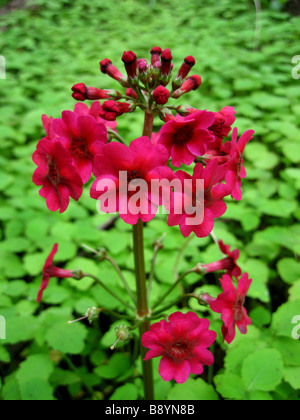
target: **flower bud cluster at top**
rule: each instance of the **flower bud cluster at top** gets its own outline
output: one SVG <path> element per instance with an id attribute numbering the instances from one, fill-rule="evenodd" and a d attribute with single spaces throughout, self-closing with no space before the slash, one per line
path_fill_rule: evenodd
<path id="1" fill-rule="evenodd" d="M 138 107 L 154 114 L 158 114 L 163 121 L 167 121 L 173 118 L 172 109 L 182 115 L 186 115 L 190 113 L 183 106 L 171 107 L 166 106 L 170 98 L 178 99 L 184 94 L 197 89 L 201 84 L 201 77 L 197 75 L 189 76 L 190 71 L 195 64 L 195 59 L 191 56 L 187 56 L 178 71 L 175 77 L 173 77 L 173 67 L 171 50 L 167 49 L 163 50 L 159 47 L 153 47 L 150 52 L 152 61 L 148 62 L 145 58 L 138 59 L 135 53 L 131 51 L 127 51 L 123 53 L 122 60 L 124 64 L 127 76 L 123 75 L 115 65 L 108 59 L 103 59 L 100 63 L 100 67 L 101 71 L 120 83 L 122 87 L 126 88 L 125 92 L 121 93 L 116 90 L 110 89 L 100 89 L 93 87 L 87 87 L 84 83 L 79 83 L 73 86 L 73 98 L 79 101 L 90 100 L 105 100 L 100 113 L 100 117 L 108 121 L 115 121 L 117 117 L 125 113 L 132 112 Z M 166 86 L 171 85 L 169 89 Z"/>

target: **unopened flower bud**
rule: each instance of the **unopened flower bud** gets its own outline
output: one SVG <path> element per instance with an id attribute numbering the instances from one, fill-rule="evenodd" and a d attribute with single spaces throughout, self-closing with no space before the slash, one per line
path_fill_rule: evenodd
<path id="1" fill-rule="evenodd" d="M 73 98 L 79 101 L 90 100 L 97 100 L 108 99 L 112 97 L 118 99 L 119 99 L 123 96 L 120 93 L 115 90 L 106 90 L 100 89 L 93 87 L 87 87 L 84 83 L 80 83 L 75 85 L 72 87 L 73 95 L 72 93 Z"/>
<path id="2" fill-rule="evenodd" d="M 127 74 L 129 78 L 133 79 L 137 77 L 137 57 L 135 53 L 131 51 L 128 51 L 123 53 L 122 60 L 124 63 Z"/>
<path id="3" fill-rule="evenodd" d="M 166 104 L 168 101 L 170 96 L 170 92 L 165 87 L 160 85 L 153 91 L 153 96 L 154 100 L 157 104 L 162 105 Z"/>
<path id="4" fill-rule="evenodd" d="M 126 96 L 132 97 L 133 99 L 138 100 L 138 96 L 135 90 L 131 88 L 127 88 L 126 92 Z"/>
<path id="5" fill-rule="evenodd" d="M 181 66 L 178 72 L 177 77 L 177 78 L 181 78 L 182 80 L 186 78 L 192 68 L 195 64 L 195 60 L 193 56 L 188 56 L 184 59 L 184 63 Z"/>
<path id="6" fill-rule="evenodd" d="M 153 47 L 150 52 L 151 54 L 151 65 L 153 65 L 158 61 L 160 61 L 160 57 L 162 53 L 162 49 L 159 47 Z"/>
<path id="7" fill-rule="evenodd" d="M 184 94 L 185 94 L 191 91 L 191 90 L 195 90 L 199 88 L 201 84 L 201 77 L 197 75 L 195 75 L 187 78 L 182 85 L 182 87 L 174 92 L 172 96 L 175 98 L 178 98 Z"/>
<path id="8" fill-rule="evenodd" d="M 161 75 L 165 75 L 165 73 L 168 77 L 169 75 L 170 74 L 172 69 L 171 64 L 172 58 L 173 58 L 170 50 L 168 49 L 166 49 L 162 52 L 161 57 Z"/>
<path id="9" fill-rule="evenodd" d="M 100 68 L 102 73 L 107 74 L 111 77 L 116 80 L 124 86 L 128 86 L 128 83 L 126 77 L 112 64 L 111 60 L 107 59 L 103 59 L 105 60 L 100 61 Z"/>
<path id="10" fill-rule="evenodd" d="M 166 108 L 162 108 L 159 113 L 159 118 L 166 123 L 167 122 L 172 120 L 175 119 L 175 118 L 170 109 Z"/>
<path id="11" fill-rule="evenodd" d="M 198 111 L 199 111 L 198 109 L 191 107 L 193 106 L 187 105 L 182 105 L 178 107 L 177 106 L 176 111 L 182 116 L 186 116 Z"/>
<path id="12" fill-rule="evenodd" d="M 138 65 L 139 73 L 146 73 L 148 70 L 148 65 L 146 59 L 138 59 L 137 61 Z"/>

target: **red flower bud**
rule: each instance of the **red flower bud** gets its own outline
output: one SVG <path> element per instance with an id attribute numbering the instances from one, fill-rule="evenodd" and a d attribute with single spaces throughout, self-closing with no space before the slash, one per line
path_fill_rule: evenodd
<path id="1" fill-rule="evenodd" d="M 140 59 L 137 61 L 139 70 L 140 73 L 144 73 L 147 72 L 148 68 L 148 65 L 146 60 L 144 59 Z"/>
<path id="2" fill-rule="evenodd" d="M 135 110 L 135 104 L 131 102 L 116 102 L 112 100 L 111 100 L 104 102 L 100 111 L 100 117 L 106 120 L 111 121 L 115 121 L 117 117 L 125 113 L 127 113 Z"/>
<path id="3" fill-rule="evenodd" d="M 91 87 L 86 87 L 86 85 L 82 83 L 80 83 L 75 85 L 72 87 L 73 95 L 72 93 L 73 98 L 79 101 L 92 100 L 107 99 L 111 97 L 114 92 L 119 93 L 115 91 L 103 90 L 97 88 Z"/>
<path id="4" fill-rule="evenodd" d="M 123 53 L 122 60 L 124 62 L 126 71 L 129 77 L 133 78 L 137 76 L 137 57 L 135 53 L 131 51 L 128 51 Z"/>
<path id="5" fill-rule="evenodd" d="M 184 62 L 180 68 L 178 73 L 177 78 L 181 77 L 182 80 L 186 78 L 186 77 L 189 73 L 191 69 L 195 64 L 195 60 L 193 56 L 187 56 L 184 60 Z"/>
<path id="6" fill-rule="evenodd" d="M 166 74 L 167 76 L 170 74 L 171 70 L 171 64 L 172 58 L 173 58 L 170 50 L 169 49 L 165 49 L 162 53 L 161 58 L 162 65 L 161 66 L 161 74 L 164 75 Z"/>
<path id="7" fill-rule="evenodd" d="M 151 52 L 151 65 L 153 65 L 158 61 L 160 61 L 160 57 L 162 53 L 162 49 L 159 47 L 153 47 L 150 52 Z"/>
<path id="8" fill-rule="evenodd" d="M 133 98 L 137 100 L 138 100 L 138 96 L 134 89 L 130 88 L 127 88 L 126 92 L 126 96 L 132 97 Z"/>
<path id="9" fill-rule="evenodd" d="M 199 88 L 201 84 L 201 77 L 197 75 L 195 75 L 187 78 L 184 82 L 181 88 L 175 91 L 172 96 L 175 98 L 178 98 L 184 94 L 190 92 L 191 90 L 195 90 Z"/>
<path id="10" fill-rule="evenodd" d="M 153 92 L 153 97 L 156 103 L 160 105 L 163 105 L 167 103 L 170 96 L 170 92 L 163 86 L 158 86 Z"/>
<path id="11" fill-rule="evenodd" d="M 112 64 L 111 60 L 107 59 L 103 59 L 105 60 L 100 61 L 100 68 L 102 73 L 107 74 L 111 77 L 116 80 L 122 84 L 125 84 L 126 82 L 126 77 Z"/>

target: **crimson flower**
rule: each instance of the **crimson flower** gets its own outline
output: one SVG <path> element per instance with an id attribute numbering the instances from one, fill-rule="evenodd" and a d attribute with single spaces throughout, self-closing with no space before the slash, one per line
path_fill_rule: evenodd
<path id="1" fill-rule="evenodd" d="M 246 309 L 244 307 L 245 299 L 251 285 L 253 279 L 249 279 L 248 275 L 246 272 L 238 282 L 238 287 L 236 288 L 231 277 L 225 274 L 220 281 L 223 289 L 224 293 L 220 294 L 217 299 L 210 302 L 210 307 L 212 311 L 221 314 L 221 318 L 223 322 L 222 333 L 224 339 L 229 345 L 234 339 L 236 334 L 235 327 L 237 326 L 242 334 L 247 334 L 247 326 L 251 325 L 252 321 L 248 316 Z"/>
<path id="2" fill-rule="evenodd" d="M 38 186 L 42 185 L 43 186 L 39 193 L 43 197 L 46 199 L 46 203 L 49 210 L 54 211 L 60 209 L 60 213 L 64 212 L 67 208 L 69 204 L 69 198 L 71 197 L 77 202 L 82 194 L 83 184 L 81 178 L 73 164 L 73 160 L 69 151 L 59 141 L 55 140 L 50 141 L 45 139 L 41 139 L 37 146 L 37 150 L 33 153 L 33 161 L 38 167 L 34 173 L 33 178 L 33 182 Z"/>
<path id="3" fill-rule="evenodd" d="M 232 125 L 235 121 L 235 117 L 234 115 L 236 112 L 234 108 L 229 106 L 227 106 L 215 114 L 215 120 L 213 124 L 210 128 L 211 132 L 212 130 L 216 136 L 217 137 L 223 139 L 223 138 L 228 136 L 228 135 L 231 130 Z"/>
<path id="4" fill-rule="evenodd" d="M 206 273 L 225 270 L 227 275 L 232 276 L 238 278 L 242 273 L 240 268 L 237 264 L 237 260 L 239 259 L 240 253 L 238 250 L 233 250 L 235 251 L 230 252 L 230 246 L 224 244 L 224 242 L 220 239 L 219 244 L 220 249 L 224 255 L 227 255 L 227 257 L 219 261 L 211 263 L 206 265 L 202 265 L 202 269 L 204 269 Z"/>
<path id="5" fill-rule="evenodd" d="M 176 167 L 180 167 L 181 163 L 189 165 L 194 161 L 197 156 L 201 156 L 205 154 L 207 150 L 208 144 L 214 140 L 214 135 L 209 131 L 209 127 L 213 124 L 215 117 L 213 112 L 199 111 L 185 117 L 178 115 L 176 117 L 164 124 L 159 133 L 160 136 L 157 144 L 162 144 L 167 148 L 172 159 L 172 164 Z"/>
<path id="6" fill-rule="evenodd" d="M 49 282 L 50 278 L 53 277 L 66 278 L 70 278 L 74 276 L 74 274 L 72 271 L 66 270 L 56 267 L 52 265 L 54 257 L 56 254 L 58 250 L 58 244 L 55 244 L 52 250 L 45 263 L 43 270 L 42 280 L 42 284 L 40 289 L 38 293 L 37 302 L 40 303 L 42 299 L 43 292 L 47 289 Z"/>
<path id="7" fill-rule="evenodd" d="M 171 211 L 168 220 L 168 225 L 171 226 L 179 225 L 181 232 L 185 238 L 193 232 L 199 237 L 205 237 L 209 235 L 213 229 L 214 225 L 214 219 L 222 216 L 227 211 L 227 206 L 223 200 L 225 196 L 230 195 L 231 191 L 230 187 L 220 182 L 223 180 L 224 173 L 222 168 L 218 166 L 218 161 L 215 159 L 209 162 L 205 168 L 200 164 L 195 165 L 193 176 L 183 171 L 177 171 L 176 176 L 181 180 L 183 187 L 183 192 L 178 191 L 174 191 L 171 204 Z"/>
<path id="8" fill-rule="evenodd" d="M 58 119 L 54 120 L 53 125 L 55 132 L 60 136 L 59 140 L 70 153 L 74 161 L 74 165 L 82 179 L 83 183 L 85 183 L 90 179 L 92 172 L 92 165 L 94 156 L 99 152 L 103 144 L 107 142 L 107 130 L 104 124 L 100 122 L 98 124 L 92 116 L 78 116 L 75 112 L 67 111 L 62 112 L 62 119 Z"/>
<path id="9" fill-rule="evenodd" d="M 96 101 L 92 103 L 90 109 L 86 104 L 80 103 L 75 104 L 74 111 L 78 116 L 91 116 L 95 119 L 97 123 L 102 123 L 108 128 L 110 128 L 116 131 L 117 123 L 116 121 L 108 121 L 100 117 L 100 113 L 102 112 L 102 107 L 99 101 Z"/>
<path id="10" fill-rule="evenodd" d="M 169 322 L 163 320 L 158 323 L 153 324 L 148 332 L 144 333 L 142 337 L 142 345 L 150 350 L 145 357 L 144 361 L 154 358 L 162 356 L 159 367 L 159 373 L 164 381 L 170 381 L 173 379 L 180 384 L 186 382 L 191 374 L 201 375 L 203 372 L 203 365 L 211 366 L 214 362 L 214 358 L 212 354 L 208 349 L 214 342 L 217 336 L 215 332 L 209 330 L 210 322 L 206 319 L 200 319 L 195 313 L 191 312 L 184 314 L 180 312 L 176 312 L 169 316 Z"/>
<path id="11" fill-rule="evenodd" d="M 169 156 L 167 151 L 163 145 L 152 145 L 151 140 L 145 136 L 137 139 L 132 142 L 129 147 L 119 143 L 113 142 L 103 146 L 101 153 L 96 156 L 94 162 L 94 174 L 97 178 L 91 189 L 91 197 L 95 199 L 101 199 L 101 210 L 107 213 L 119 212 L 121 217 L 127 224 L 135 225 L 140 218 L 144 223 L 153 219 L 161 202 L 162 192 L 154 193 L 152 187 L 152 182 L 163 180 L 171 180 L 175 178 L 175 175 L 171 169 L 166 166 Z M 102 187 L 102 183 L 108 181 L 107 185 Z"/>
<path id="12" fill-rule="evenodd" d="M 226 164 L 226 183 L 231 186 L 232 190 L 232 197 L 236 200 L 240 201 L 242 199 L 241 184 L 242 179 L 246 178 L 246 171 L 243 165 L 244 161 L 244 151 L 246 146 L 249 141 L 253 138 L 254 132 L 253 130 L 249 130 L 243 133 L 239 140 L 237 140 L 238 134 L 238 129 L 234 127 L 232 135 L 232 142 L 227 142 L 223 145 L 222 150 L 230 156 L 229 160 Z"/>

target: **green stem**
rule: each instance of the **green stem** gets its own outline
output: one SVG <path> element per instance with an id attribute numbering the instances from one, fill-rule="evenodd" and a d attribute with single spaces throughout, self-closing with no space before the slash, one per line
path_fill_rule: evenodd
<path id="1" fill-rule="evenodd" d="M 147 294 L 145 264 L 143 229 L 144 225 L 140 218 L 137 224 L 133 226 L 133 245 L 136 277 L 137 295 L 137 315 L 143 321 L 139 329 L 141 339 L 144 333 L 148 332 L 150 328 L 150 321 L 145 319 L 149 314 Z M 145 400 L 154 400 L 154 388 L 153 375 L 152 360 L 144 361 L 147 351 L 142 345 L 140 340 L 142 362 L 143 370 L 144 386 Z M 154 115 L 152 113 L 146 111 L 145 116 L 143 132 L 143 136 L 147 136 L 151 139 L 153 128 Z"/>
<path id="2" fill-rule="evenodd" d="M 152 310 L 156 308 L 161 304 L 162 304 L 168 295 L 173 291 L 188 274 L 195 273 L 195 269 L 191 269 L 184 273 L 180 276 L 178 278 L 174 284 L 171 287 L 159 300 L 153 307 Z"/>
<path id="3" fill-rule="evenodd" d="M 146 279 L 144 255 L 143 232 L 143 222 L 139 219 L 138 223 L 133 228 L 134 257 L 135 257 L 136 282 L 137 286 L 137 314 L 140 319 L 144 319 L 149 313 L 147 298 Z M 152 360 L 147 361 L 143 361 L 143 370 L 144 382 L 145 400 L 154 400 L 153 376 L 152 365 Z M 150 322 L 145 320 L 140 326 L 139 330 L 140 332 L 140 339 L 145 332 L 149 331 L 150 326 Z M 147 351 L 141 344 L 141 351 L 142 361 L 145 358 Z"/>
<path id="4" fill-rule="evenodd" d="M 109 134 L 118 141 L 123 144 L 126 145 L 126 143 L 124 139 L 114 130 L 110 128 L 107 128 L 107 133 Z"/>
<path id="5" fill-rule="evenodd" d="M 153 281 L 154 279 L 155 266 L 158 252 L 162 249 L 163 246 L 162 243 L 166 235 L 165 233 L 158 241 L 157 240 L 154 246 L 154 252 L 151 265 L 151 269 L 149 277 L 148 292 L 147 294 L 148 300 L 149 301 L 151 293 Z"/>
<path id="6" fill-rule="evenodd" d="M 123 305 L 132 311 L 135 311 L 134 307 L 133 307 L 127 303 L 110 289 L 99 279 L 97 277 L 90 274 L 84 274 L 83 277 L 87 277 L 92 279 L 96 282 L 105 290 L 112 296 L 117 300 Z"/>
<path id="7" fill-rule="evenodd" d="M 178 268 L 183 255 L 185 250 L 195 237 L 195 235 L 193 232 L 190 237 L 189 236 L 185 242 L 184 242 L 182 246 L 179 250 L 176 260 L 174 268 L 174 272 L 176 279 L 178 276 Z"/>
<path id="8" fill-rule="evenodd" d="M 107 255 L 105 259 L 113 266 L 120 278 L 127 292 L 131 298 L 134 304 L 136 305 L 137 303 L 136 299 L 133 294 L 120 268 L 116 262 L 112 257 L 108 256 Z"/>

